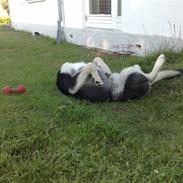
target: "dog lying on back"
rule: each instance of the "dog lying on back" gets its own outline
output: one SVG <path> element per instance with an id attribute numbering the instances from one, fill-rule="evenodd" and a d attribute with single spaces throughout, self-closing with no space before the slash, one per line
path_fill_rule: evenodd
<path id="1" fill-rule="evenodd" d="M 81 62 L 75 63 L 64 63 L 61 68 L 58 72 L 57 77 L 57 87 L 63 94 L 75 97 L 75 98 L 88 100 L 92 102 L 118 101 L 125 101 L 140 98 L 148 93 L 152 85 L 160 80 L 168 78 L 172 78 L 183 74 L 183 70 L 165 70 L 161 71 L 161 67 L 165 62 L 165 57 L 162 53 L 158 58 L 151 72 L 149 73 L 144 73 L 139 65 L 136 65 L 122 69 L 120 73 L 112 73 L 109 68 L 99 56 L 95 58 L 92 63 L 85 63 Z"/>

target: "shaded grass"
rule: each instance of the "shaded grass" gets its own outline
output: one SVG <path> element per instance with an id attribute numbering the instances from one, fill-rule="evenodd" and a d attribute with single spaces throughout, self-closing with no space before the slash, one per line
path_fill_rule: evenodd
<path id="1" fill-rule="evenodd" d="M 15 86 L 19 84 L 24 84 L 27 90 L 26 94 L 6 96 L 0 93 L 0 182 L 36 182 L 41 183 L 50 182 L 54 183 L 61 182 L 115 182 L 183 182 L 183 107 L 183 78 L 179 78 L 167 81 L 162 81 L 154 86 L 151 93 L 139 100 L 131 101 L 124 103 L 115 102 L 111 103 L 93 104 L 86 101 L 79 101 L 62 95 L 55 86 L 56 74 L 62 63 L 68 60 L 72 62 L 82 60 L 89 62 L 98 54 L 97 50 L 88 50 L 81 47 L 66 43 L 60 45 L 56 45 L 54 40 L 44 37 L 35 37 L 27 33 L 12 30 L 0 27 L 0 87 L 7 85 Z M 140 64 L 144 70 L 150 71 L 153 65 L 157 55 L 152 55 L 145 58 L 131 57 L 124 57 L 116 58 L 110 55 L 103 54 L 103 58 L 113 71 L 119 71 L 124 67 L 135 64 Z M 167 63 L 163 68 L 183 68 L 183 52 L 175 53 L 167 52 Z"/>

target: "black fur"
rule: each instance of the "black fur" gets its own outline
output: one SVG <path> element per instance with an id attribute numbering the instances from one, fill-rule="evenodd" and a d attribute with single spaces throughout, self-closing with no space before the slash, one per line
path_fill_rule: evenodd
<path id="1" fill-rule="evenodd" d="M 149 83 L 147 78 L 141 74 L 137 73 L 133 73 L 129 75 L 126 81 L 124 89 L 119 98 L 120 101 L 125 101 L 139 98 L 143 96 L 148 92 L 150 88 Z"/>
<path id="2" fill-rule="evenodd" d="M 69 92 L 69 88 L 73 88 L 74 87 L 76 83 L 76 79 L 78 78 L 74 77 L 70 77 L 72 76 L 69 74 L 64 73 L 60 73 L 60 71 L 58 71 L 57 76 L 57 81 L 56 83 L 58 88 L 63 94 L 67 95 L 71 95 Z"/>
<path id="3" fill-rule="evenodd" d="M 183 73 L 183 69 L 177 69 L 175 70 L 181 72 L 182 75 Z"/>
<path id="4" fill-rule="evenodd" d="M 86 85 L 84 86 L 73 96 L 80 99 L 90 100 L 88 101 L 95 102 L 101 102 L 110 101 L 112 97 L 111 98 L 111 94 L 109 90 L 107 90 L 103 87 L 97 87 L 93 85 Z"/>
<path id="5" fill-rule="evenodd" d="M 75 97 L 76 98 L 88 100 L 92 102 L 102 102 L 111 100 L 112 97 L 111 96 L 110 90 L 105 88 L 106 87 L 96 87 L 92 80 L 91 82 L 83 86 L 76 94 L 72 95 L 69 93 L 69 89 L 73 88 L 75 86 L 77 77 L 79 73 L 73 77 L 72 78 L 70 74 L 62 73 L 60 73 L 60 71 L 58 71 L 57 76 L 57 83 L 56 83 L 58 88 L 63 94 Z"/>
<path id="6" fill-rule="evenodd" d="M 99 74 L 104 84 L 102 87 L 96 87 L 91 77 L 88 78 L 86 83 L 77 93 L 73 95 L 69 93 L 69 89 L 71 89 L 76 85 L 76 81 L 79 74 L 79 73 L 73 77 L 70 74 L 62 73 L 59 71 L 57 75 L 57 86 L 58 88 L 63 94 L 75 97 L 75 98 L 88 100 L 92 102 L 99 102 L 112 101 L 113 96 L 112 96 L 111 92 L 112 88 L 110 88 L 111 86 L 109 82 L 109 78 L 103 73 L 99 71 Z M 139 73 L 133 73 L 128 76 L 124 88 L 119 95 L 119 96 L 116 101 L 126 101 L 128 100 L 137 99 L 147 94 L 147 93 L 150 89 L 150 85 L 148 79 L 143 75 Z M 181 70 L 176 70 L 182 73 L 181 76 L 183 73 L 183 69 Z"/>

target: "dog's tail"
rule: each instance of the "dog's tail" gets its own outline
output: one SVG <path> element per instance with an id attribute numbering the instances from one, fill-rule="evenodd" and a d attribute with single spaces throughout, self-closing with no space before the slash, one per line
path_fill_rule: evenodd
<path id="1" fill-rule="evenodd" d="M 161 80 L 166 79 L 170 79 L 181 76 L 182 74 L 183 76 L 183 69 L 178 69 L 176 70 L 164 70 L 159 72 L 155 79 L 151 84 L 153 84 Z"/>

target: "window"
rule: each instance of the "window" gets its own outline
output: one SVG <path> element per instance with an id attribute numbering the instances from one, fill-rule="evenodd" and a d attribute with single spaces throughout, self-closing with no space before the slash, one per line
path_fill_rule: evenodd
<path id="1" fill-rule="evenodd" d="M 46 1 L 44 0 L 24 0 L 28 3 L 33 3 Z"/>
<path id="2" fill-rule="evenodd" d="M 84 3 L 85 1 L 85 8 L 86 10 L 84 12 L 85 16 L 84 21 L 84 26 L 87 27 L 101 28 L 108 29 L 114 29 L 121 30 L 122 24 L 122 0 L 83 0 Z"/>
<path id="3" fill-rule="evenodd" d="M 111 0 L 89 0 L 89 10 L 90 14 L 102 14 L 111 15 Z"/>

